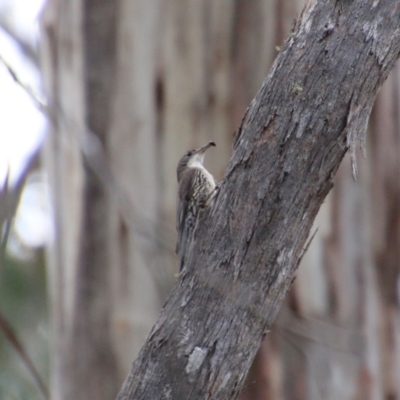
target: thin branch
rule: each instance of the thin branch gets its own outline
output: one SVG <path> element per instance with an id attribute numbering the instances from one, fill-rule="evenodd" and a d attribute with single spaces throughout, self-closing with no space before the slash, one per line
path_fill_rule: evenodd
<path id="1" fill-rule="evenodd" d="M 6 18 L 2 18 L 0 12 L 0 27 L 18 47 L 27 59 L 37 68 L 39 68 L 39 59 L 37 51 L 34 46 L 33 46 L 22 38 L 14 28 L 7 22 Z"/>
<path id="2" fill-rule="evenodd" d="M 19 355 L 23 361 L 25 365 L 31 374 L 44 399 L 49 400 L 49 391 L 39 373 L 32 360 L 29 356 L 22 343 L 18 338 L 11 325 L 6 319 L 0 312 L 0 329 L 8 341 Z"/>
<path id="3" fill-rule="evenodd" d="M 25 183 L 27 177 L 31 171 L 39 166 L 39 148 L 35 152 L 30 155 L 18 179 L 13 186 L 10 186 L 9 181 L 9 172 L 7 170 L 6 179 L 3 185 L 3 189 L 0 189 L 0 228 L 4 229 L 1 235 L 0 254 L 0 272 L 4 259 L 8 240 L 10 233 L 13 218 L 15 217 Z"/>
<path id="4" fill-rule="evenodd" d="M 31 86 L 24 82 L 22 80 L 11 65 L 7 62 L 5 58 L 0 53 L 0 60 L 5 66 L 12 77 L 17 84 L 24 89 L 33 101 L 39 110 L 46 115 L 49 116 L 49 112 L 48 107 L 44 99 L 43 100 L 40 96 Z"/>
<path id="5" fill-rule="evenodd" d="M 313 241 L 314 237 L 315 237 L 317 232 L 318 232 L 318 227 L 309 239 L 306 244 L 301 253 L 297 262 L 295 270 L 296 269 L 297 269 L 301 263 L 301 260 L 302 262 L 304 256 L 307 252 L 310 246 Z"/>
<path id="6" fill-rule="evenodd" d="M 8 240 L 10 229 L 10 221 L 8 209 L 8 203 L 7 198 L 9 187 L 9 167 L 6 173 L 6 178 L 1 191 L 0 189 L 0 204 L 3 211 L 0 216 L 0 229 L 2 229 L 4 224 L 4 230 L 1 235 L 0 256 L 0 267 L 2 264 L 2 259 L 3 261 Z M 6 211 L 4 214 L 4 209 Z"/>

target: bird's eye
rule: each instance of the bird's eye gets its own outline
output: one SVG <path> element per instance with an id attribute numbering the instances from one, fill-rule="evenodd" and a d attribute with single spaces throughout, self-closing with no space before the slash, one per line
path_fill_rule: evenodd
<path id="1" fill-rule="evenodd" d="M 191 157 L 190 156 L 192 155 L 192 151 L 188 151 L 187 154 L 187 156 Z"/>

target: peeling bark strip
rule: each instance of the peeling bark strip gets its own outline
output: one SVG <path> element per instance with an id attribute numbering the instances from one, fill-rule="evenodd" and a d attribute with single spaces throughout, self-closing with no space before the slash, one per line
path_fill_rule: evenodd
<path id="1" fill-rule="evenodd" d="M 341 0 L 334 1 L 322 0 L 309 2 L 258 94 L 251 104 L 237 139 L 236 147 L 214 207 L 195 233 L 195 243 L 188 258 L 188 272 L 180 277 L 119 395 L 118 400 L 135 399 L 235 399 L 238 393 L 264 334 L 270 326 L 291 283 L 296 266 L 316 213 L 332 185 L 332 179 L 347 149 L 354 150 L 356 140 L 363 142 L 368 118 L 375 96 L 399 55 L 400 49 L 400 3 L 389 0 Z"/>

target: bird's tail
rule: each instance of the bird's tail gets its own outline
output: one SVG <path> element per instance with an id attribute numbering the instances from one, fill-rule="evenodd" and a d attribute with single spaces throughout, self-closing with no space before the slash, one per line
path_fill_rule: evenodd
<path id="1" fill-rule="evenodd" d="M 178 241 L 176 247 L 176 253 L 180 255 L 180 271 L 183 269 L 185 257 L 187 256 L 187 252 L 189 249 L 193 234 L 195 225 L 196 219 L 194 215 L 188 215 L 185 222 L 183 229 L 178 238 Z"/>

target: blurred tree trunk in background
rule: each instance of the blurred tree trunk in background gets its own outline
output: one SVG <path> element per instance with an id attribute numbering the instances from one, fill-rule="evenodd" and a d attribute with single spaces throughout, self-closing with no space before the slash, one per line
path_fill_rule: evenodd
<path id="1" fill-rule="evenodd" d="M 51 298 L 54 342 L 53 356 L 52 399 L 108 399 L 113 397 L 118 387 L 117 363 L 111 332 L 111 308 L 110 271 L 111 260 L 108 249 L 109 238 L 107 230 L 110 204 L 106 188 L 95 174 L 83 162 L 79 144 L 94 147 L 84 135 L 85 125 L 96 132 L 99 141 L 104 145 L 109 141 L 108 137 L 112 112 L 112 97 L 116 60 L 116 11 L 112 2 L 49 1 L 44 17 L 45 38 L 44 71 L 49 103 L 57 118 L 45 149 L 45 160 L 50 177 L 54 207 L 56 239 L 49 250 L 49 282 Z"/>
<path id="2" fill-rule="evenodd" d="M 173 252 L 175 241 L 176 163 L 185 150 L 212 140 L 219 146 L 206 161 L 208 167 L 219 180 L 231 154 L 232 135 L 249 103 L 259 88 L 304 1 L 260 0 L 217 1 L 207 0 L 118 0 L 49 0 L 43 16 L 44 39 L 43 58 L 44 78 L 50 102 L 59 112 L 44 152 L 45 164 L 51 180 L 57 238 L 48 250 L 49 282 L 53 325 L 52 382 L 52 399 L 109 399 L 115 396 L 173 284 L 178 262 Z M 359 180 L 353 183 L 349 163 L 344 162 L 335 180 L 336 185 L 317 217 L 318 233 L 300 268 L 297 279 L 273 331 L 265 340 L 250 372 L 241 399 L 361 399 L 400 398 L 400 322 L 399 318 L 400 202 L 399 67 L 382 88 L 371 120 L 367 161 L 359 159 Z M 104 149 L 113 178 L 106 186 L 84 161 L 80 147 L 89 145 L 89 152 L 96 146 L 84 137 L 85 126 L 95 132 Z M 103 159 L 96 159 L 98 172 L 104 171 Z M 122 210 L 127 201 L 131 211 L 128 216 Z"/>

